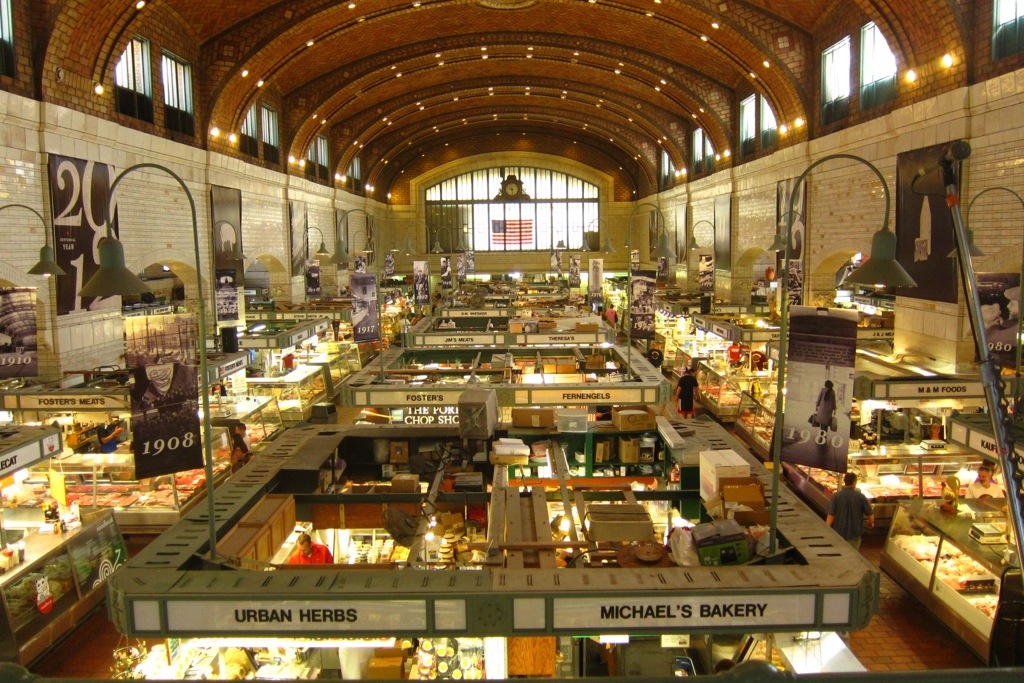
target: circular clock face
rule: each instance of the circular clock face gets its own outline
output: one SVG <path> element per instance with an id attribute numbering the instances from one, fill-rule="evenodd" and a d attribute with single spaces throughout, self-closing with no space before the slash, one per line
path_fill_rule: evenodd
<path id="1" fill-rule="evenodd" d="M 514 183 L 509 183 L 505 185 L 504 191 L 506 196 L 513 197 L 518 195 L 520 190 L 519 186 Z"/>

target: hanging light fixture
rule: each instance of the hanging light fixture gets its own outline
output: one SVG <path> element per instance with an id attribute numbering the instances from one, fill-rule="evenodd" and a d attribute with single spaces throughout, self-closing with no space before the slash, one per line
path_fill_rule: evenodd
<path id="1" fill-rule="evenodd" d="M 337 239 L 334 254 L 330 261 L 332 263 L 340 267 L 344 267 L 354 260 L 351 255 L 347 250 L 345 246 L 340 239 Z"/>
<path id="2" fill-rule="evenodd" d="M 659 238 L 657 246 L 654 252 L 654 256 L 659 258 L 674 259 L 676 258 L 676 254 L 670 244 L 667 232 L 663 232 L 660 238 Z"/>
<path id="3" fill-rule="evenodd" d="M 972 257 L 980 257 L 986 254 L 975 244 L 973 230 L 969 228 L 965 228 L 967 241 L 968 254 Z M 956 247 L 948 254 L 948 258 L 954 258 L 958 257 L 958 251 Z"/>
<path id="4" fill-rule="evenodd" d="M 605 239 L 605 244 L 602 252 L 607 255 L 615 254 L 616 252 L 611 240 L 610 235 L 606 234 Z"/>
<path id="5" fill-rule="evenodd" d="M 123 244 L 116 238 L 105 236 L 98 241 L 99 268 L 79 292 L 81 297 L 105 297 L 141 294 L 150 291 L 149 287 L 135 274 L 126 267 Z"/>
<path id="6" fill-rule="evenodd" d="M 786 245 L 785 240 L 782 234 L 777 231 L 772 245 L 767 248 L 771 251 L 780 252 L 786 249 Z"/>
<path id="7" fill-rule="evenodd" d="M 411 238 L 407 237 L 403 253 L 406 256 L 412 256 L 416 253 L 412 243 Z"/>
<path id="8" fill-rule="evenodd" d="M 40 250 L 40 259 L 32 268 L 28 270 L 28 274 L 37 275 L 42 275 L 46 277 L 53 275 L 66 275 L 65 271 L 55 262 L 55 256 L 53 248 L 48 245 L 44 245 Z"/>
<path id="9" fill-rule="evenodd" d="M 567 249 L 566 245 L 564 240 L 560 239 L 557 243 L 555 247 L 555 250 L 563 250 Z"/>
<path id="10" fill-rule="evenodd" d="M 875 233 L 872 240 L 871 257 L 847 277 L 846 282 L 849 283 L 880 287 L 914 287 L 918 285 L 896 259 L 896 235 L 885 226 Z"/>

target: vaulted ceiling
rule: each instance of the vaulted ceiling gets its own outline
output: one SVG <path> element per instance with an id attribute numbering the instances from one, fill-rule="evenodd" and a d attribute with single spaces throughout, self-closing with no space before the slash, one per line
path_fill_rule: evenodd
<path id="1" fill-rule="evenodd" d="M 315 136 L 329 130 L 332 164 L 343 173 L 353 155 L 361 156 L 364 180 L 386 191 L 401 172 L 425 157 L 439 158 L 447 147 L 477 152 L 521 150 L 523 135 L 540 142 L 533 149 L 560 154 L 575 145 L 582 161 L 618 178 L 634 190 L 655 187 L 661 150 L 667 151 L 676 167 L 687 167 L 690 133 L 696 125 L 706 129 L 718 151 L 730 150 L 735 143 L 738 99 L 756 91 L 768 98 L 778 122 L 791 128 L 793 139 L 806 139 L 809 132 L 798 123 L 812 121 L 817 87 L 817 33 L 840 13 L 852 11 L 879 24 L 902 65 L 932 58 L 913 51 L 965 41 L 961 6 L 952 0 L 512 0 L 157 0 L 137 10 L 135 0 L 46 0 L 51 6 L 50 52 L 89 51 L 97 72 L 109 67 L 146 12 L 173 12 L 197 49 L 199 119 L 222 130 L 237 130 L 247 109 L 271 88 L 282 97 L 281 151 L 301 158 Z"/>

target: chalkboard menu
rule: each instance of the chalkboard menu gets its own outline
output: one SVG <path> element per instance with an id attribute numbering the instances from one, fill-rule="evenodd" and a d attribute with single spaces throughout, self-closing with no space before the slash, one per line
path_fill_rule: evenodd
<path id="1" fill-rule="evenodd" d="M 127 547 L 112 514 L 105 514 L 94 524 L 84 529 L 71 540 L 68 545 L 74 567 L 75 575 L 83 595 L 103 584 L 113 571 L 127 561 Z"/>

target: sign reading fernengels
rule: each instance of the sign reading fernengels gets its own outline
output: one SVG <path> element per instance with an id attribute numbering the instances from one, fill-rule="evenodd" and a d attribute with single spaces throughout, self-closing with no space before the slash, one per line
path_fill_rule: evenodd
<path id="1" fill-rule="evenodd" d="M 358 600 L 326 601 L 321 600 L 170 600 L 166 603 L 167 627 L 169 632 L 244 633 L 262 632 L 289 633 L 347 631 L 381 631 L 389 629 L 403 632 L 415 632 L 427 628 L 427 609 L 425 600 Z"/>
<path id="2" fill-rule="evenodd" d="M 814 594 L 800 595 L 732 595 L 674 596 L 643 598 L 629 596 L 602 598 L 554 598 L 553 603 L 554 629 L 627 627 L 640 628 L 675 628 L 725 626 L 813 625 L 815 621 L 815 598 Z"/>
<path id="3" fill-rule="evenodd" d="M 582 386 L 569 386 L 559 389 L 529 389 L 529 398 L 533 405 L 553 405 L 594 404 L 615 403 L 643 403 L 643 391 L 639 389 L 623 388 L 611 384 L 599 385 L 590 384 Z"/>

